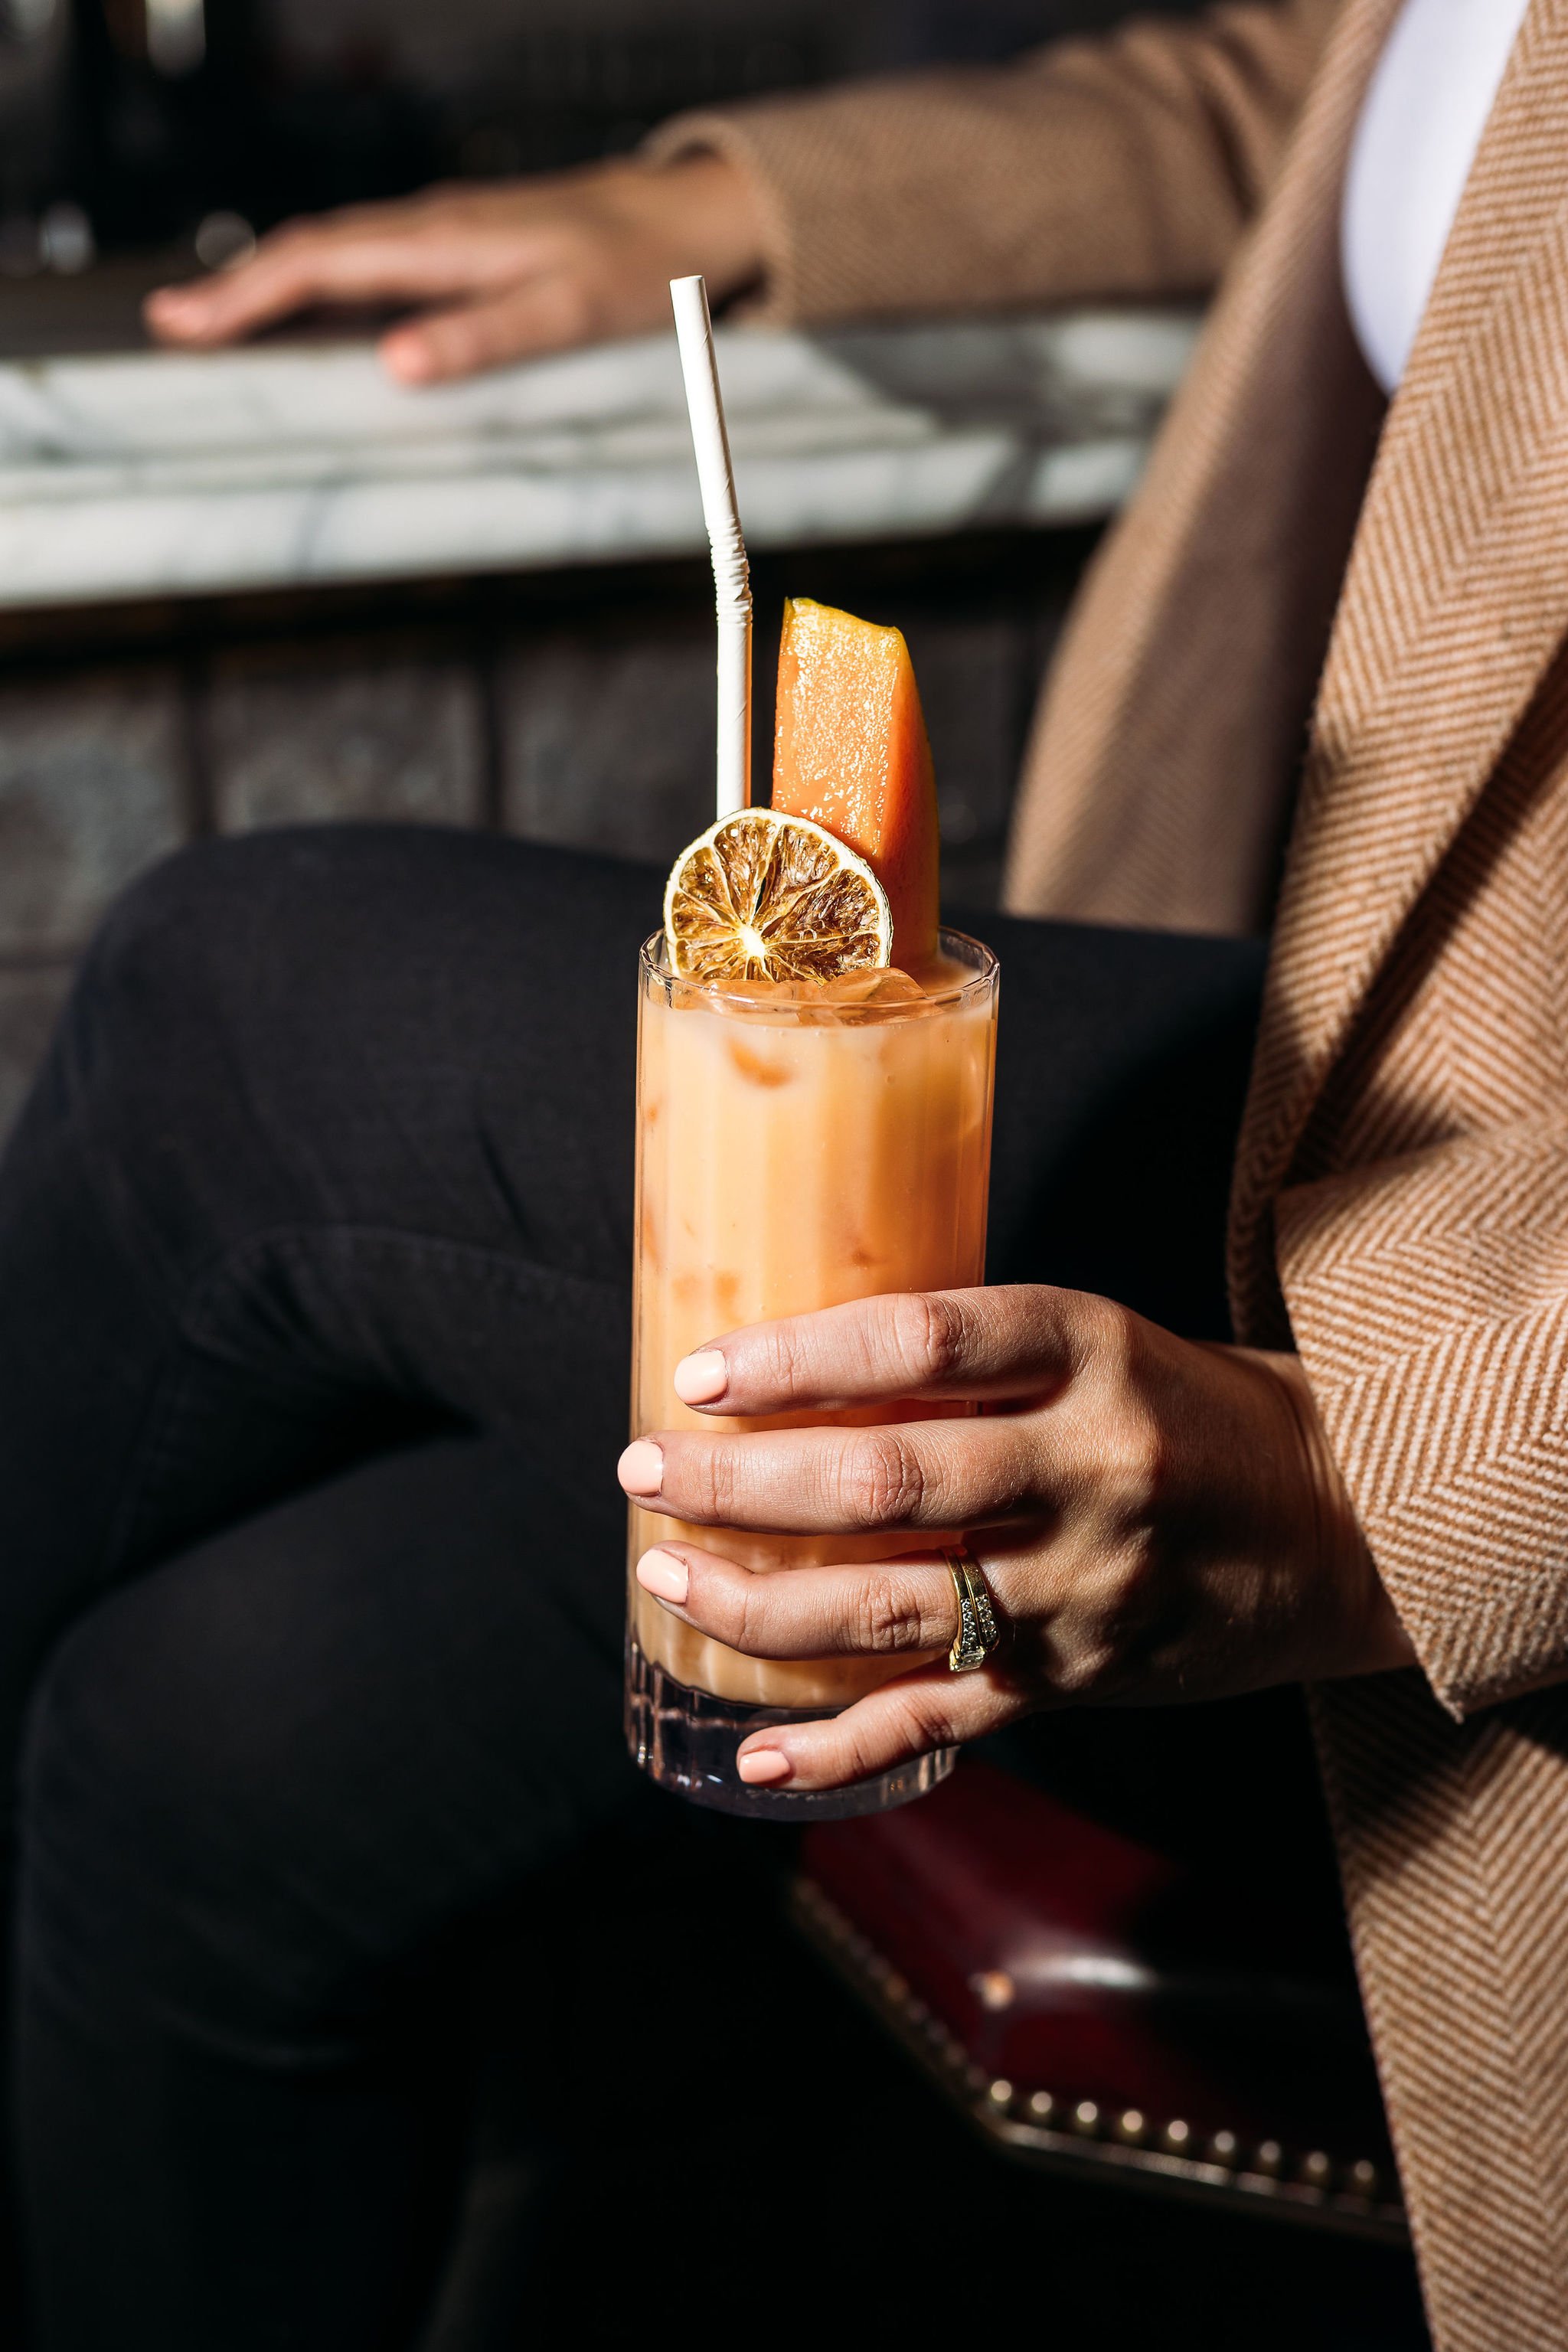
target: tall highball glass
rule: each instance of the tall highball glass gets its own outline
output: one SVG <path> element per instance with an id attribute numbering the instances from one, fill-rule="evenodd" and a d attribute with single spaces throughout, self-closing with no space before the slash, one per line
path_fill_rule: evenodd
<path id="1" fill-rule="evenodd" d="M 695 1413 L 675 1396 L 671 1375 L 679 1358 L 734 1328 L 883 1293 L 972 1286 L 984 1278 L 998 987 L 997 961 L 982 943 L 944 930 L 939 963 L 921 976 L 921 994 L 883 988 L 861 1004 L 825 1002 L 819 992 L 692 983 L 673 974 L 662 932 L 644 944 L 640 965 L 632 1434 L 673 1428 L 756 1430 L 817 1421 L 871 1423 L 968 1411 L 967 1406 L 874 1405 L 846 1412 L 742 1419 Z M 951 1771 L 955 1751 L 943 1750 L 845 1790 L 805 1793 L 746 1786 L 734 1770 L 737 1745 L 758 1727 L 834 1714 L 913 1662 L 882 1657 L 766 1661 L 744 1656 L 679 1622 L 637 1586 L 629 1574 L 626 1717 L 632 1753 L 658 1782 L 714 1809 L 757 1817 L 832 1819 L 883 1810 L 921 1794 Z M 629 1516 L 629 1567 L 648 1546 L 679 1538 L 768 1572 L 888 1557 L 888 1538 L 773 1535 L 684 1524 L 633 1504 Z"/>

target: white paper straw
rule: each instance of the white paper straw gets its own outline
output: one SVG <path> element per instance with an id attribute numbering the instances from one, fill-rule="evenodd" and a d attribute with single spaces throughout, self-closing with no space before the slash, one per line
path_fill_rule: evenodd
<path id="1" fill-rule="evenodd" d="M 747 556 L 739 519 L 732 467 L 718 376 L 710 310 L 703 277 L 694 275 L 669 282 L 704 516 L 711 553 L 718 634 L 716 814 L 720 818 L 749 805 L 751 768 L 752 600 Z"/>

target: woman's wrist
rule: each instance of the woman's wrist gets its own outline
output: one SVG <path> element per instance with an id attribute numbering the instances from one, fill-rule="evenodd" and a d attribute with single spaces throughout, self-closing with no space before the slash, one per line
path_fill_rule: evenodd
<path id="1" fill-rule="evenodd" d="M 714 151 L 703 150 L 664 161 L 632 162 L 622 168 L 635 176 L 641 202 L 654 205 L 662 235 L 672 251 L 689 257 L 689 269 L 671 274 L 703 274 L 713 303 L 727 301 L 755 285 L 763 272 L 764 257 L 762 211 L 756 190 L 748 173 L 735 162 Z"/>

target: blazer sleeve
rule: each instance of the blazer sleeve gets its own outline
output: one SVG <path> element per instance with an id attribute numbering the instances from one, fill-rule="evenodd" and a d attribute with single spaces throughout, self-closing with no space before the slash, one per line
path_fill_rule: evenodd
<path id="1" fill-rule="evenodd" d="M 951 68 L 851 84 L 678 116 L 654 134 L 645 152 L 656 161 L 702 151 L 722 152 L 752 178 L 764 220 L 765 276 L 753 313 L 776 323 L 1026 306 L 1093 297 L 1171 297 L 1198 294 L 1213 286 L 1269 183 L 1338 6 L 1337 0 L 1233 0 L 1194 20 L 1135 20 L 1109 37 L 1056 42 L 1003 68 Z"/>
<path id="2" fill-rule="evenodd" d="M 1568 1108 L 1559 1102 L 1520 1122 L 1285 1191 L 1275 1202 L 1276 1259 L 1296 1341 L 1338 1463 L 1377 1566 L 1437 1699 L 1454 1717 L 1568 1680 Z"/>

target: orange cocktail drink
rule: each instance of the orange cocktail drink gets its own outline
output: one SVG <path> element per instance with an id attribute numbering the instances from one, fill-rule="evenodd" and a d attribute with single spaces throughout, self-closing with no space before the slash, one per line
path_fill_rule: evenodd
<path id="1" fill-rule="evenodd" d="M 737 1327 L 883 1293 L 972 1286 L 984 1279 L 997 991 L 995 959 L 980 944 L 946 931 L 917 982 L 900 972 L 858 972 L 822 983 L 692 982 L 675 975 L 663 933 L 644 947 L 640 974 L 633 1434 L 680 1427 L 746 1430 L 825 1420 L 873 1423 L 914 1416 L 914 1405 L 743 1420 L 694 1413 L 675 1396 L 671 1375 L 679 1358 Z M 665 1783 L 728 1811 L 819 1814 L 872 1810 L 921 1792 L 951 1761 L 932 1759 L 856 1789 L 811 1797 L 744 1787 L 733 1773 L 734 1747 L 761 1723 L 837 1709 L 910 1664 L 907 1660 L 830 1658 L 780 1662 L 748 1658 L 681 1622 L 630 1580 L 627 1727 L 640 1761 Z M 795 1536 L 687 1525 L 632 1506 L 629 1559 L 671 1536 L 720 1552 L 760 1571 L 885 1558 L 901 1547 L 884 1537 Z"/>

